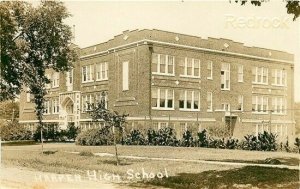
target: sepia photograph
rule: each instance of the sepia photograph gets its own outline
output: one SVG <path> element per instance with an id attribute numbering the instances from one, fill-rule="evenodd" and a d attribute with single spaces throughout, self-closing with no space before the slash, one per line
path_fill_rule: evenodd
<path id="1" fill-rule="evenodd" d="M 296 0 L 156 0 L 141 1 L 77 0 L 19 0 L 0 1 L 0 189 L 7 189 L 296 189 L 300 188 L 300 2 Z"/>

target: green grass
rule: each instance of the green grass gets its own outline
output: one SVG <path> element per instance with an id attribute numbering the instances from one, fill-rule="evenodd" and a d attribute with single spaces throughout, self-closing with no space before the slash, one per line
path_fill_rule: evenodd
<path id="1" fill-rule="evenodd" d="M 293 170 L 277 168 L 270 168 L 254 166 L 246 166 L 246 167 L 235 169 L 220 171 L 207 171 L 200 173 L 196 173 L 192 174 L 188 173 L 182 173 L 176 176 L 160 179 L 157 178 L 148 182 L 145 182 L 146 185 L 151 185 L 160 186 L 177 189 L 203 189 L 201 188 L 215 189 L 223 187 L 224 188 L 242 188 L 241 184 L 246 188 L 258 187 L 259 188 L 276 188 L 281 187 L 286 189 L 289 188 L 297 188 L 299 186 L 299 170 Z"/>

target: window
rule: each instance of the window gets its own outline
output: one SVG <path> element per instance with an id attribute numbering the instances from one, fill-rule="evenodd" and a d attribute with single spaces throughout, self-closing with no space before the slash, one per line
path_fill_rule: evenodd
<path id="1" fill-rule="evenodd" d="M 54 72 L 52 78 L 52 88 L 60 87 L 59 86 L 59 73 L 58 72 Z"/>
<path id="2" fill-rule="evenodd" d="M 66 82 L 67 86 L 73 83 L 73 69 L 68 72 L 66 72 Z"/>
<path id="3" fill-rule="evenodd" d="M 243 67 L 243 65 L 238 65 L 238 82 L 243 82 L 244 80 Z"/>
<path id="4" fill-rule="evenodd" d="M 243 111 L 243 102 L 244 100 L 242 95 L 239 95 L 238 98 L 238 106 L 237 110 Z"/>
<path id="5" fill-rule="evenodd" d="M 83 66 L 82 69 L 82 81 L 83 83 L 88 82 L 94 81 L 93 80 L 93 65 L 86 65 L 88 66 Z"/>
<path id="6" fill-rule="evenodd" d="M 50 74 L 46 74 L 46 76 L 50 81 L 50 83 L 46 84 L 45 87 L 46 89 L 50 89 L 51 87 L 51 75 Z"/>
<path id="7" fill-rule="evenodd" d="M 212 92 L 207 92 L 207 111 L 210 111 L 208 112 L 213 111 L 212 102 Z"/>
<path id="8" fill-rule="evenodd" d="M 82 112 L 84 112 L 90 110 L 91 107 L 89 106 L 92 105 L 94 102 L 94 96 L 92 94 L 88 94 L 86 95 L 82 95 Z"/>
<path id="9" fill-rule="evenodd" d="M 59 102 L 58 98 L 56 98 L 52 100 L 52 113 L 54 114 L 58 114 L 59 112 Z"/>
<path id="10" fill-rule="evenodd" d="M 273 97 L 272 100 L 272 109 L 274 114 L 286 114 L 286 109 L 287 105 L 286 102 L 286 98 L 282 97 Z"/>
<path id="11" fill-rule="evenodd" d="M 207 79 L 213 79 L 213 63 L 214 62 L 210 61 L 207 63 L 207 67 L 208 75 Z"/>
<path id="12" fill-rule="evenodd" d="M 98 104 L 102 102 L 103 99 L 104 102 L 104 106 L 106 110 L 108 107 L 108 95 L 107 91 L 103 91 L 101 92 L 96 95 L 96 101 Z"/>
<path id="13" fill-rule="evenodd" d="M 282 86 L 286 86 L 287 75 L 286 70 L 277 69 L 273 69 L 272 72 L 272 85 Z"/>
<path id="14" fill-rule="evenodd" d="M 162 109 L 174 109 L 174 90 L 168 89 L 152 89 L 152 106 L 153 108 Z"/>
<path id="15" fill-rule="evenodd" d="M 122 65 L 123 69 L 122 70 L 122 87 L 123 91 L 129 90 L 129 62 L 125 61 L 127 62 L 123 62 Z"/>
<path id="16" fill-rule="evenodd" d="M 268 109 L 268 97 L 264 96 L 252 96 L 252 112 L 259 113 L 266 113 Z"/>
<path id="17" fill-rule="evenodd" d="M 175 58 L 174 56 L 159 54 L 153 53 L 152 56 L 152 73 L 155 73 L 167 75 L 174 75 L 174 70 Z"/>
<path id="18" fill-rule="evenodd" d="M 184 90 L 180 91 L 179 105 L 179 109 L 182 110 L 200 110 L 200 93 L 197 91 Z"/>
<path id="19" fill-rule="evenodd" d="M 230 104 L 226 103 L 222 103 L 222 108 L 221 109 L 225 111 L 230 111 Z"/>
<path id="20" fill-rule="evenodd" d="M 50 114 L 50 101 L 46 100 L 44 103 L 44 114 Z"/>
<path id="21" fill-rule="evenodd" d="M 106 80 L 108 79 L 108 63 L 106 62 L 102 63 L 100 63 L 96 64 L 96 79 L 97 81 Z"/>
<path id="22" fill-rule="evenodd" d="M 256 84 L 268 84 L 268 68 L 260 67 L 253 67 L 252 70 L 252 82 Z"/>
<path id="23" fill-rule="evenodd" d="M 181 76 L 186 77 L 195 77 L 200 78 L 200 61 L 199 59 L 189 58 L 186 57 L 184 62 L 182 61 L 180 62 L 181 64 L 182 69 Z"/>
<path id="24" fill-rule="evenodd" d="M 221 72 L 221 90 L 230 90 L 230 64 L 226 63 L 222 63 Z"/>

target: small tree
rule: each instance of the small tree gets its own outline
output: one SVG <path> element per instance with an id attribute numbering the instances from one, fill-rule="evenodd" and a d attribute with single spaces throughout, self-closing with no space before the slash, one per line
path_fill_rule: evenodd
<path id="1" fill-rule="evenodd" d="M 117 165 L 119 165 L 119 161 L 118 154 L 116 138 L 116 134 L 115 130 L 117 129 L 121 132 L 123 131 L 123 127 L 126 122 L 126 117 L 129 116 L 124 114 L 120 114 L 117 112 L 108 110 L 105 106 L 105 95 L 103 92 L 101 95 L 101 99 L 100 103 L 94 104 L 88 104 L 89 109 L 89 113 L 92 118 L 93 121 L 103 121 L 107 124 L 105 125 L 109 127 L 113 130 L 113 137 L 115 149 L 115 153 Z"/>

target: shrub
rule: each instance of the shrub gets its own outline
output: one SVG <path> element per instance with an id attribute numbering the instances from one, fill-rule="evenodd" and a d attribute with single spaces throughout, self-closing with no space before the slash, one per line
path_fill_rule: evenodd
<path id="1" fill-rule="evenodd" d="M 209 138 L 206 130 L 205 129 L 202 131 L 197 133 L 198 139 L 198 146 L 201 147 L 208 147 L 209 142 Z"/>
<path id="2" fill-rule="evenodd" d="M 75 127 L 74 123 L 70 123 L 70 125 L 69 123 L 67 129 L 64 133 L 63 129 L 61 132 L 61 136 L 65 136 L 69 139 L 67 140 L 75 140 L 80 131 L 81 130 L 77 127 Z"/>
<path id="3" fill-rule="evenodd" d="M 28 140 L 32 139 L 31 134 L 31 132 L 23 127 L 24 126 L 17 124 L 19 123 L 14 121 L 12 122 L 7 122 L 2 125 L 1 126 L 1 139 L 6 141 L 19 140 Z"/>
<path id="4" fill-rule="evenodd" d="M 138 130 L 132 130 L 125 138 L 124 140 L 123 138 L 122 144 L 131 145 L 144 145 L 146 144 L 146 140 L 143 134 Z"/>
<path id="5" fill-rule="evenodd" d="M 162 128 L 157 131 L 153 130 L 154 129 L 149 129 L 147 132 L 147 139 L 148 145 L 152 145 L 169 146 L 177 146 L 179 145 L 179 141 L 176 139 L 176 135 L 174 129 L 173 129 L 169 127 L 164 127 L 166 128 Z"/>
<path id="6" fill-rule="evenodd" d="M 192 132 L 188 130 L 184 132 L 183 135 L 181 145 L 185 147 L 189 147 L 194 146 L 193 141 Z"/>
<path id="7" fill-rule="evenodd" d="M 99 145 L 113 145 L 113 133 L 112 133 L 110 128 L 108 127 L 104 127 L 100 129 L 98 128 L 94 129 L 90 129 L 86 131 L 84 131 L 79 134 L 76 139 L 76 144 L 81 145 L 89 145 L 87 146 L 94 145 L 92 146 Z"/>
<path id="8" fill-rule="evenodd" d="M 82 151 L 78 154 L 81 156 L 94 156 L 94 154 L 92 152 L 88 151 Z"/>
<path id="9" fill-rule="evenodd" d="M 270 133 L 269 133 L 265 131 L 264 133 L 259 133 L 257 137 L 253 135 L 248 135 L 244 137 L 245 139 L 242 144 L 242 149 L 246 150 L 250 150 L 267 151 L 273 151 L 277 150 L 277 146 L 276 141 L 277 135 Z"/>

